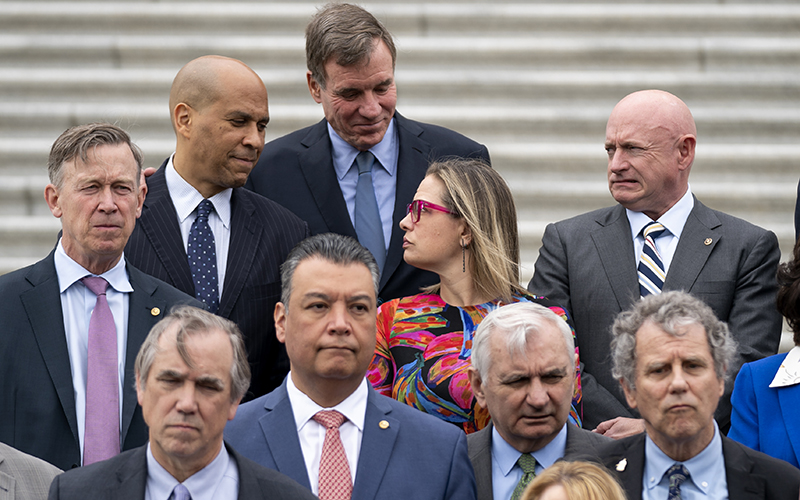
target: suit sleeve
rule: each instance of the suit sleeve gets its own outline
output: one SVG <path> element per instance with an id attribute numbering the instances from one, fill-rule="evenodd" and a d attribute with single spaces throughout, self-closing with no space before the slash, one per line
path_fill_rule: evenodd
<path id="1" fill-rule="evenodd" d="M 757 399 L 750 366 L 745 364 L 741 369 L 735 381 L 732 398 L 731 426 L 728 437 L 757 451 L 761 451 L 759 440 Z"/>
<path id="2" fill-rule="evenodd" d="M 59 482 L 60 476 L 56 476 L 51 483 L 48 496 L 48 500 L 59 500 L 60 497 L 59 492 Z"/>
<path id="3" fill-rule="evenodd" d="M 454 451 L 451 463 L 449 478 L 444 500 L 476 500 L 477 494 L 475 478 L 471 463 L 469 459 L 466 435 L 459 432 L 458 439 Z"/>

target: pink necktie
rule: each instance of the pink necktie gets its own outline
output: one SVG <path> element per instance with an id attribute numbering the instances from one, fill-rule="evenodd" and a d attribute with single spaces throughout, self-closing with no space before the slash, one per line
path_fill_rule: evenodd
<path id="1" fill-rule="evenodd" d="M 84 444 L 84 465 L 110 458 L 120 453 L 118 361 L 117 363 L 117 335 L 113 317 L 106 296 L 107 282 L 104 278 L 88 276 L 80 280 L 98 297 L 90 319 L 88 333 L 88 358 Z"/>
<path id="2" fill-rule="evenodd" d="M 350 500 L 352 491 L 352 481 L 349 466 L 342 442 L 340 438 L 339 428 L 346 418 L 336 410 L 323 410 L 315 414 L 313 419 L 325 427 L 326 432 L 321 454 L 318 487 L 319 500 Z"/>

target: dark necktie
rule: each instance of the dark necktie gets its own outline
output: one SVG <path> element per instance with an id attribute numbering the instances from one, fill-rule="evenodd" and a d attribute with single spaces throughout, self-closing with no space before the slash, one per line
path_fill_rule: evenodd
<path id="1" fill-rule="evenodd" d="M 190 229 L 187 248 L 187 254 L 194 284 L 196 298 L 205 304 L 210 313 L 216 313 L 219 306 L 218 282 L 215 243 L 214 236 L 208 223 L 209 214 L 213 211 L 213 204 L 205 198 L 197 207 L 197 216 Z"/>
<path id="2" fill-rule="evenodd" d="M 669 480 L 669 485 L 668 500 L 682 500 L 680 486 L 690 476 L 688 471 L 684 465 L 676 463 L 669 468 L 665 474 Z"/>
<path id="3" fill-rule="evenodd" d="M 516 462 L 524 472 L 513 492 L 510 500 L 519 500 L 521 497 L 527 485 L 532 481 L 535 476 L 536 459 L 531 455 L 527 453 L 522 453 Z"/>
<path id="4" fill-rule="evenodd" d="M 655 245 L 655 240 L 664 233 L 666 232 L 666 228 L 660 223 L 653 221 L 643 228 L 642 233 L 645 241 L 643 247 L 638 267 L 638 272 L 640 291 L 640 296 L 644 297 L 651 294 L 660 294 L 662 290 L 665 279 L 665 270 L 662 259 Z"/>
<path id="5" fill-rule="evenodd" d="M 318 492 L 320 500 L 350 500 L 352 491 L 352 481 L 349 466 L 339 432 L 339 428 L 346 418 L 336 410 L 323 410 L 316 413 L 312 418 L 326 428 L 326 432 L 321 453 L 318 484 Z"/>
<path id="6" fill-rule="evenodd" d="M 383 228 L 378 206 L 373 186 L 371 173 L 375 159 L 373 154 L 367 150 L 359 153 L 355 160 L 358 170 L 358 179 L 355 204 L 355 228 L 359 242 L 371 252 L 376 260 L 379 270 L 383 271 L 386 255 L 386 249 Z"/>
<path id="7" fill-rule="evenodd" d="M 81 280 L 97 297 L 90 319 L 88 331 L 88 352 L 84 444 L 84 466 L 116 456 L 120 452 L 119 413 L 119 380 L 117 354 L 117 334 L 113 316 L 106 297 L 107 281 L 100 277 L 87 276 Z"/>

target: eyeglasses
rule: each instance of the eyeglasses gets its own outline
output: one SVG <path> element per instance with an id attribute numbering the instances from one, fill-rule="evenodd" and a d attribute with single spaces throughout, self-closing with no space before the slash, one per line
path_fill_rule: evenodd
<path id="1" fill-rule="evenodd" d="M 407 213 L 411 215 L 412 222 L 416 224 L 419 222 L 422 211 L 429 209 L 438 211 L 449 214 L 454 214 L 454 212 L 444 207 L 422 200 L 415 200 L 407 206 Z"/>

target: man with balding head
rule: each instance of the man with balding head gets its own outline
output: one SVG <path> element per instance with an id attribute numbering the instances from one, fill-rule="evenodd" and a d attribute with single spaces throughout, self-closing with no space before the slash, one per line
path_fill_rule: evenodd
<path id="1" fill-rule="evenodd" d="M 782 322 L 773 302 L 777 288 L 775 274 L 780 255 L 776 236 L 771 232 L 703 205 L 692 193 L 688 181 L 694 159 L 697 136 L 694 120 L 686 104 L 671 93 L 655 90 L 634 92 L 617 103 L 607 123 L 605 148 L 608 154 L 608 180 L 610 192 L 618 204 L 547 226 L 529 290 L 563 304 L 572 314 L 583 364 L 584 425 L 612 437 L 622 437 L 645 430 L 632 412 L 611 372 L 609 360 L 610 328 L 616 315 L 643 297 L 669 290 L 684 290 L 706 302 L 720 319 L 727 322 L 739 347 L 732 364 L 734 375 L 742 364 L 777 352 Z M 730 382 L 715 414 L 723 432 L 729 427 L 731 386 Z"/>
<path id="2" fill-rule="evenodd" d="M 169 101 L 172 125 L 177 139 L 175 152 L 147 182 L 149 189 L 140 218 L 125 252 L 138 268 L 198 298 L 212 312 L 235 322 L 243 332 L 253 376 L 247 399 L 264 394 L 279 385 L 289 368 L 283 345 L 277 342 L 271 314 L 280 294 L 279 267 L 292 247 L 309 233 L 306 224 L 281 206 L 242 188 L 263 150 L 266 126 L 269 119 L 267 91 L 258 75 L 241 61 L 221 56 L 204 56 L 189 62 L 178 72 L 171 89 Z"/>

